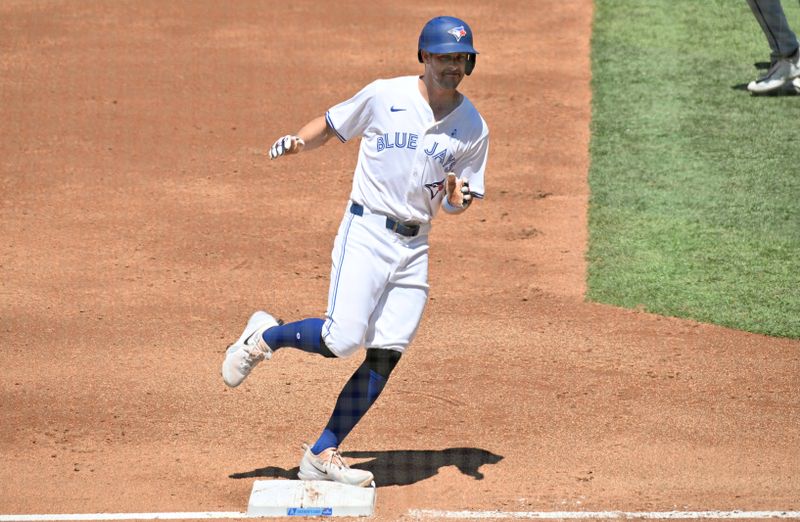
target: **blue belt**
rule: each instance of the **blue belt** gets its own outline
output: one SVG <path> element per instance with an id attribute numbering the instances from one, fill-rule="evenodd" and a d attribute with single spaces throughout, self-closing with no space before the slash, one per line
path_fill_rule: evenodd
<path id="1" fill-rule="evenodd" d="M 401 235 L 408 237 L 414 237 L 419 233 L 420 227 L 419 225 L 407 225 L 394 220 L 393 218 L 385 217 L 386 228 Z M 364 211 L 364 207 L 357 203 L 351 203 L 350 212 L 355 215 L 363 216 Z"/>

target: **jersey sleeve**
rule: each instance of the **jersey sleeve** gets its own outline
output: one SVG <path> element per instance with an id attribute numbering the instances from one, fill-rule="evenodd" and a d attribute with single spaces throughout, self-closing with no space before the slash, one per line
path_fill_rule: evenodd
<path id="1" fill-rule="evenodd" d="M 482 133 L 478 139 L 469 148 L 464 156 L 457 161 L 454 171 L 461 177 L 468 180 L 471 194 L 476 198 L 483 199 L 485 191 L 484 178 L 484 174 L 488 158 L 489 142 L 489 136 L 488 127 L 483 123 Z"/>
<path id="2" fill-rule="evenodd" d="M 351 98 L 332 107 L 327 111 L 325 116 L 327 124 L 342 142 L 346 142 L 354 137 L 362 135 L 367 128 L 372 117 L 372 101 L 376 95 L 376 81 L 365 87 Z"/>

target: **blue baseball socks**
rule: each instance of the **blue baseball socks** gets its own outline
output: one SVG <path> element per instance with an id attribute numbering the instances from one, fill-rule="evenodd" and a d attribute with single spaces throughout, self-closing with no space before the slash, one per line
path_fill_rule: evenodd
<path id="1" fill-rule="evenodd" d="M 328 358 L 332 358 L 337 357 L 327 347 L 322 340 L 321 335 L 324 320 L 319 318 L 310 318 L 273 327 L 264 332 L 263 338 L 273 351 L 286 347 L 293 347 L 311 353 L 316 353 Z"/>
<path id="2" fill-rule="evenodd" d="M 365 361 L 360 365 L 345 385 L 338 398 L 333 412 L 325 429 L 320 437 L 311 449 L 313 454 L 318 455 L 327 448 L 338 447 L 377 399 L 384 388 L 390 375 L 400 358 L 402 354 L 398 351 L 378 349 L 367 349 Z"/>
<path id="3" fill-rule="evenodd" d="M 318 455 L 327 448 L 337 447 L 352 430 L 376 400 L 385 386 L 389 376 L 399 360 L 402 354 L 398 351 L 379 349 L 367 349 L 365 359 L 345 385 L 338 398 L 331 417 L 322 434 L 311 449 L 312 453 Z M 336 357 L 327 347 L 321 337 L 324 320 L 316 317 L 273 327 L 264 332 L 263 339 L 274 351 L 286 347 L 293 347 L 309 353 L 316 353 L 328 358 Z"/>

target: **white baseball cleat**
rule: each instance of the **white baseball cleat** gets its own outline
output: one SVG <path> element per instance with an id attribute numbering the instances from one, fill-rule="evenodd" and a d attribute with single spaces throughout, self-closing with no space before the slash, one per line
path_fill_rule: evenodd
<path id="1" fill-rule="evenodd" d="M 241 384 L 255 366 L 263 360 L 271 359 L 273 351 L 262 338 L 263 332 L 279 324 L 274 317 L 263 311 L 257 311 L 250 318 L 242 334 L 237 341 L 228 347 L 221 371 L 223 380 L 228 387 L 235 387 Z"/>
<path id="2" fill-rule="evenodd" d="M 782 87 L 796 78 L 800 77 L 800 48 L 795 54 L 788 58 L 782 58 L 773 63 L 765 76 L 756 80 L 750 82 L 747 87 L 750 92 L 756 94 L 764 94 L 773 92 Z"/>
<path id="3" fill-rule="evenodd" d="M 318 455 L 314 455 L 308 445 L 304 444 L 305 452 L 301 461 L 298 476 L 301 480 L 318 480 L 333 481 L 349 485 L 364 487 L 369 486 L 373 480 L 373 474 L 369 471 L 350 468 L 345 462 L 337 448 L 329 448 L 323 451 Z"/>

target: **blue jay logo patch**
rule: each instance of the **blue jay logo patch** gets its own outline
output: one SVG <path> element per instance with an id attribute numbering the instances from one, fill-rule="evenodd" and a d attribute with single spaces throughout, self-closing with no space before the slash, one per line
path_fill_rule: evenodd
<path id="1" fill-rule="evenodd" d="M 455 38 L 457 42 L 461 42 L 460 41 L 461 38 L 467 35 L 467 33 L 463 26 L 458 26 L 447 31 L 449 35 L 450 34 Z"/>
<path id="2" fill-rule="evenodd" d="M 443 180 L 425 184 L 425 188 L 429 190 L 431 197 L 431 201 L 440 193 L 444 191 L 445 185 L 445 180 Z"/>

